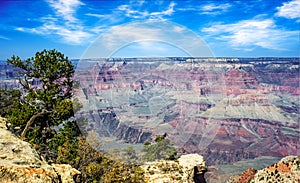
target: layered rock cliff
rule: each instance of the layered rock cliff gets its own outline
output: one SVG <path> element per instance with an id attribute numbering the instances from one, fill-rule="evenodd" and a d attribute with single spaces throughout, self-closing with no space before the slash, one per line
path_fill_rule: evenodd
<path id="1" fill-rule="evenodd" d="M 232 176 L 227 182 L 228 183 L 256 183 L 273 182 L 277 182 L 296 183 L 300 182 L 300 157 L 294 156 L 289 156 L 282 159 L 277 163 L 262 169 L 258 170 L 256 170 L 252 168 L 250 168 L 246 170 L 239 175 Z"/>
<path id="2" fill-rule="evenodd" d="M 243 63 L 237 61 L 233 63 L 221 62 L 168 62 L 150 62 L 146 59 L 142 62 L 100 62 L 88 69 L 82 70 L 78 73 L 77 77 L 81 84 L 82 90 L 76 93 L 78 98 L 84 103 L 84 110 L 79 112 L 77 116 L 90 119 L 84 130 L 89 131 L 94 130 L 102 137 L 134 144 L 141 144 L 146 141 L 150 141 L 157 135 L 167 134 L 169 139 L 179 148 L 181 153 L 198 153 L 204 155 L 209 165 L 224 164 L 262 156 L 274 156 L 278 157 L 297 154 L 299 135 L 299 96 L 300 92 L 299 83 L 299 62 L 293 60 L 275 63 L 271 62 L 261 62 L 248 60 Z"/>
<path id="3" fill-rule="evenodd" d="M 54 164 L 50 165 L 45 162 L 37 153 L 30 144 L 17 138 L 16 136 L 6 129 L 6 123 L 5 119 L 0 117 L 0 182 L 11 183 L 26 183 L 30 182 L 69 183 L 75 182 L 75 178 L 80 175 L 80 172 L 73 168 L 69 165 L 65 164 Z"/>

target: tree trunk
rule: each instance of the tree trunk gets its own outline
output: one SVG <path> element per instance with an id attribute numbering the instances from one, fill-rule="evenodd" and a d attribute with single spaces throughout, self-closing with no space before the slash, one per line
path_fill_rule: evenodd
<path id="1" fill-rule="evenodd" d="M 49 111 L 43 110 L 42 111 L 36 114 L 35 114 L 30 118 L 21 134 L 21 138 L 24 138 L 26 135 L 28 131 L 30 126 L 32 125 L 35 120 L 35 119 L 48 113 L 50 113 Z"/>

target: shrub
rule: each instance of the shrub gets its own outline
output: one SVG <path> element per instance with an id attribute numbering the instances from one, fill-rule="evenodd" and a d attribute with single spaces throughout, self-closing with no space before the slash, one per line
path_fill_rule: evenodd
<path id="1" fill-rule="evenodd" d="M 152 161 L 162 159 L 170 160 L 174 160 L 177 154 L 177 151 L 175 147 L 171 144 L 170 140 L 162 136 L 160 136 L 155 139 L 155 143 L 153 144 L 145 143 L 145 144 L 142 150 L 145 154 L 144 155 L 144 159 L 148 161 Z"/>

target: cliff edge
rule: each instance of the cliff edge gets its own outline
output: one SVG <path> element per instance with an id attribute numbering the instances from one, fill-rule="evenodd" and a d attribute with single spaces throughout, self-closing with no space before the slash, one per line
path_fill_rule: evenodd
<path id="1" fill-rule="evenodd" d="M 233 176 L 226 182 L 229 183 L 255 183 L 276 182 L 296 183 L 300 182 L 300 157 L 298 156 L 289 156 L 282 158 L 279 162 L 267 167 L 260 170 L 256 170 L 252 168 L 245 170 L 242 174 Z"/>
<path id="2" fill-rule="evenodd" d="M 13 183 L 37 182 L 50 183 L 70 183 L 75 182 L 74 179 L 76 175 L 80 175 L 79 171 L 66 164 L 54 164 L 50 165 L 41 158 L 28 142 L 23 141 L 7 130 L 6 125 L 6 120 L 0 116 L 0 182 Z"/>
<path id="3" fill-rule="evenodd" d="M 171 160 L 162 160 L 155 162 L 149 162 L 141 167 L 145 172 L 145 181 L 148 183 L 170 183 L 168 182 L 177 183 L 206 183 L 204 178 L 204 174 L 207 170 L 206 167 L 206 163 L 203 158 L 203 157 L 197 154 L 186 154 L 188 155 L 183 155 L 178 159 L 173 161 Z"/>

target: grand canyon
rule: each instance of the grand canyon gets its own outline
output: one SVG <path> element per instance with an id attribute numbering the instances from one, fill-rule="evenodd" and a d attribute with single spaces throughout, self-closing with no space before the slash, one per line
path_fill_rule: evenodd
<path id="1" fill-rule="evenodd" d="M 299 97 L 300 93 L 299 82 L 299 58 L 180 58 L 118 58 L 77 60 L 73 62 L 77 64 L 75 80 L 80 84 L 74 90 L 75 96 L 84 106 L 75 116 L 82 131 L 89 138 L 90 131 L 95 135 L 101 144 L 101 150 L 111 154 L 132 145 L 139 152 L 144 142 L 152 142 L 158 136 L 166 136 L 177 147 L 179 155 L 194 153 L 202 154 L 209 168 L 205 178 L 210 182 L 222 182 L 232 174 L 245 170 L 242 168 L 252 165 L 258 168 L 277 162 L 281 157 L 299 154 Z M 15 70 L 11 68 L 1 70 L 2 82 L 7 87 L 17 87 L 17 82 L 13 79 Z"/>
<path id="2" fill-rule="evenodd" d="M 163 135 L 167 136 L 178 149 L 180 154 L 198 153 L 204 156 L 207 164 L 213 167 L 264 157 L 272 157 L 274 162 L 280 157 L 299 154 L 299 97 L 300 93 L 299 82 L 299 59 L 294 58 L 158 58 L 122 59 L 113 58 L 98 60 L 80 60 L 77 67 L 77 74 L 76 78 L 80 83 L 81 87 L 76 91 L 76 95 L 84 105 L 83 110 L 76 113 L 77 119 L 86 118 L 88 122 L 80 125 L 83 131 L 87 133 L 94 130 L 108 150 L 124 148 L 128 145 L 138 147 L 148 141 L 152 141 L 156 136 Z M 258 160 L 257 166 L 264 161 Z"/>

